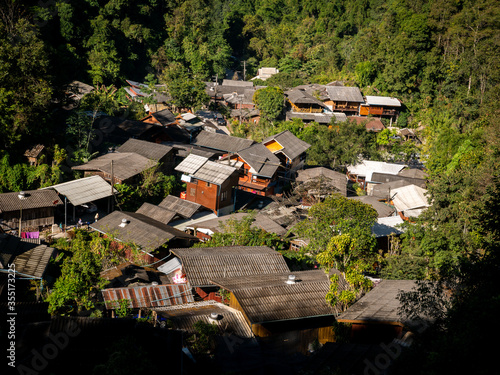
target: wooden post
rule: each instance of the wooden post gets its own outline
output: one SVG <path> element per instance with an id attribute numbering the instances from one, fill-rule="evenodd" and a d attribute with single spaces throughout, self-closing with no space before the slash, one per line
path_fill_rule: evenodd
<path id="1" fill-rule="evenodd" d="M 113 164 L 113 160 L 111 160 L 111 205 L 110 203 L 111 207 L 110 212 L 114 211 L 113 210 L 114 200 L 114 175 Z"/>

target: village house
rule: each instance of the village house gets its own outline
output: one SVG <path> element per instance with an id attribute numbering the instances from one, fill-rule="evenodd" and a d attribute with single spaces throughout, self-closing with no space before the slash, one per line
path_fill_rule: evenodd
<path id="1" fill-rule="evenodd" d="M 166 107 L 164 110 L 149 113 L 147 116 L 141 119 L 142 122 L 155 124 L 164 126 L 165 127 L 171 126 L 176 124 L 177 120 L 176 116 L 168 109 Z"/>
<path id="2" fill-rule="evenodd" d="M 367 132 L 373 132 L 377 133 L 385 129 L 385 127 L 380 119 L 376 117 L 355 116 L 351 116 L 350 115 L 349 120 L 356 122 L 359 125 L 364 124 Z"/>
<path id="3" fill-rule="evenodd" d="M 359 115 L 364 116 L 370 116 L 368 115 L 383 117 L 387 117 L 391 119 L 391 122 L 396 119 L 398 115 L 401 108 L 401 102 L 398 98 L 379 96 L 365 96 L 365 101 L 360 106 Z"/>
<path id="4" fill-rule="evenodd" d="M 239 176 L 237 188 L 255 194 L 265 196 L 273 195 L 278 181 L 278 170 L 281 166 L 280 159 L 276 156 L 265 146 L 261 144 L 254 144 L 249 147 L 239 151 L 234 154 L 227 154 L 220 162 L 224 163 L 226 160 L 235 166 L 239 168 Z"/>
<path id="5" fill-rule="evenodd" d="M 183 173 L 181 180 L 186 183 L 186 189 L 185 200 L 196 203 L 213 211 L 217 216 L 226 214 L 231 212 L 234 208 L 233 195 L 233 187 L 238 184 L 238 169 L 228 165 L 211 161 L 207 158 L 195 155 L 189 155 L 174 169 Z"/>
<path id="6" fill-rule="evenodd" d="M 146 84 L 130 80 L 125 80 L 130 86 L 124 88 L 130 100 L 134 100 L 143 103 L 145 108 L 147 112 L 152 111 L 156 112 L 162 110 L 166 108 L 171 99 L 167 92 L 165 85 L 161 84 L 156 84 L 151 87 Z"/>
<path id="7" fill-rule="evenodd" d="M 154 167 L 160 166 L 159 170 L 165 173 L 171 172 L 175 162 L 175 155 L 171 147 L 160 144 L 133 139 L 129 140 L 113 152 L 101 156 L 82 165 L 72 167 L 73 170 L 83 171 L 85 177 L 96 175 L 100 176 L 107 181 L 116 184 L 127 183 L 134 184 L 139 182 L 142 172 Z"/>
<path id="8" fill-rule="evenodd" d="M 326 86 L 326 90 L 328 97 L 323 103 L 333 112 L 341 112 L 347 115 L 357 115 L 359 112 L 360 104 L 364 103 L 364 100 L 359 88 L 355 87 L 335 86 Z"/>
<path id="9" fill-rule="evenodd" d="M 310 270 L 312 271 L 282 272 L 275 272 L 267 274 L 214 278 L 210 278 L 211 282 L 230 292 L 229 301 L 229 306 L 242 312 L 254 335 L 262 339 L 271 341 L 276 345 L 280 345 L 283 351 L 298 352 L 306 353 L 311 343 L 317 340 L 321 344 L 335 341 L 334 334 L 332 326 L 335 320 L 335 309 L 324 299 L 330 288 L 330 280 L 323 270 Z"/>
<path id="10" fill-rule="evenodd" d="M 306 142 L 299 139 L 289 131 L 286 130 L 264 139 L 261 143 L 278 157 L 282 168 L 278 171 L 279 177 L 287 179 L 294 180 L 296 171 L 303 168 L 306 157 L 306 151 L 312 146 Z"/>
<path id="11" fill-rule="evenodd" d="M 36 166 L 40 164 L 43 160 L 45 156 L 45 146 L 41 144 L 38 144 L 33 147 L 32 148 L 25 151 L 24 156 L 26 156 L 28 160 L 28 163 L 32 166 Z"/>
<path id="12" fill-rule="evenodd" d="M 351 182 L 358 183 L 360 187 L 367 191 L 367 194 L 370 195 L 371 188 L 374 185 L 373 180 L 373 174 L 377 172 L 380 173 L 396 175 L 400 173 L 407 166 L 403 164 L 399 164 L 376 161 L 364 160 L 354 165 L 347 166 L 347 174 L 348 178 Z"/>
<path id="13" fill-rule="evenodd" d="M 350 341 L 353 343 L 362 343 L 367 344 L 372 343 L 389 342 L 395 339 L 402 338 L 411 322 L 400 316 L 398 310 L 401 304 L 398 298 L 399 293 L 412 291 L 416 285 L 415 280 L 383 280 L 370 291 L 337 317 L 337 321 L 341 323 L 345 323 L 350 325 Z"/>
<path id="14" fill-rule="evenodd" d="M 292 112 L 301 113 L 319 113 L 328 112 L 329 108 L 320 100 L 309 94 L 303 89 L 293 89 L 284 92 L 287 104 L 289 105 Z"/>
<path id="15" fill-rule="evenodd" d="M 168 261 L 176 264 L 168 270 L 178 276 L 183 277 L 191 284 L 200 298 L 206 300 L 222 301 L 218 286 L 210 280 L 229 277 L 254 276 L 258 278 L 267 274 L 290 272 L 283 256 L 278 252 L 266 246 L 227 246 L 225 247 L 185 248 L 171 249 L 172 254 L 176 257 Z"/>
<path id="16" fill-rule="evenodd" d="M 198 242 L 197 238 L 139 213 L 120 211 L 115 211 L 110 214 L 89 225 L 89 227 L 107 236 L 111 236 L 117 241 L 124 243 L 132 243 L 138 246 L 142 253 L 142 260 L 148 264 L 156 262 L 163 258 L 169 252 L 166 248 L 182 246 L 191 247 L 193 243 Z M 127 249 L 126 254 L 129 259 L 133 260 L 132 254 Z"/>
<path id="17" fill-rule="evenodd" d="M 391 191 L 391 202 L 394 206 L 398 214 L 405 220 L 409 220 L 410 218 L 417 217 L 430 205 L 427 195 L 427 190 L 415 185 L 407 185 L 407 186 L 396 188 Z"/>
<path id="18" fill-rule="evenodd" d="M 264 81 L 270 78 L 274 75 L 279 73 L 279 69 L 272 67 L 263 67 L 258 69 L 257 74 L 256 76 L 251 79 L 252 80 L 258 79 Z"/>
<path id="19" fill-rule="evenodd" d="M 21 236 L 28 238 L 38 238 L 40 229 L 47 226 L 51 226 L 56 221 L 54 220 L 56 208 L 63 204 L 56 191 L 52 190 L 29 190 L 31 191 L 13 192 L 0 194 L 0 227 L 6 232 L 15 230 L 21 238 Z"/>
<path id="20" fill-rule="evenodd" d="M 324 167 L 315 167 L 313 168 L 308 168 L 297 171 L 297 176 L 295 180 L 301 188 L 303 190 L 309 195 L 321 199 L 335 192 L 340 194 L 343 196 L 347 196 L 347 180 L 346 175 Z M 304 195 L 303 199 L 308 200 Z"/>
<path id="21" fill-rule="evenodd" d="M 223 134 L 209 132 L 202 130 L 191 142 L 191 144 L 197 146 L 212 150 L 221 151 L 227 153 L 235 153 L 241 150 L 245 149 L 249 147 L 256 142 L 252 141 L 254 140 L 231 136 Z"/>

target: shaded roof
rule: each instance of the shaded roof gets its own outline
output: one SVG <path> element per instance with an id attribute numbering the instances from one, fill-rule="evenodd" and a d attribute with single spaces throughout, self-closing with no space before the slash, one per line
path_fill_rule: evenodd
<path id="1" fill-rule="evenodd" d="M 321 270 L 289 272 L 254 276 L 218 278 L 211 278 L 212 282 L 233 293 L 245 314 L 252 324 L 259 323 L 322 316 L 333 316 L 334 311 L 324 298 L 330 287 L 329 277 Z M 295 275 L 296 281 L 293 285 L 286 282 L 291 274 Z"/>
<path id="2" fill-rule="evenodd" d="M 44 150 L 45 146 L 41 144 L 38 144 L 33 147 L 32 148 L 25 151 L 24 156 L 30 157 L 34 157 L 34 158 L 38 157 L 43 150 Z"/>
<path id="3" fill-rule="evenodd" d="M 401 103 L 397 98 L 381 96 L 365 96 L 365 103 L 368 105 L 372 105 L 389 106 L 400 107 Z"/>
<path id="4" fill-rule="evenodd" d="M 376 197 L 364 195 L 364 196 L 347 197 L 349 198 L 347 199 L 351 199 L 360 201 L 371 206 L 377 211 L 378 215 L 379 218 L 384 217 L 391 216 L 395 211 L 395 209 L 387 204 L 384 203 L 379 201 Z"/>
<path id="5" fill-rule="evenodd" d="M 382 280 L 382 281 L 339 316 L 337 318 L 338 322 L 353 323 L 377 323 L 394 324 L 398 325 L 402 323 L 402 319 L 398 314 L 398 310 L 400 306 L 400 302 L 397 298 L 398 294 L 402 291 L 406 292 L 411 290 L 416 286 L 416 282 L 412 280 Z"/>
<path id="6" fill-rule="evenodd" d="M 177 142 L 163 142 L 161 143 L 172 147 L 177 152 L 177 156 L 185 158 L 190 154 L 193 154 L 205 157 L 210 159 L 218 155 L 223 156 L 224 152 L 193 145 Z"/>
<path id="7" fill-rule="evenodd" d="M 163 128 L 163 126 L 150 123 L 146 123 L 141 121 L 133 120 L 129 120 L 117 117 L 111 116 L 102 116 L 97 118 L 95 122 L 95 126 L 99 129 L 105 134 L 110 134 L 119 135 L 118 133 L 122 132 L 121 137 L 132 138 L 139 138 L 144 135 L 148 131 L 156 129 L 160 132 Z"/>
<path id="8" fill-rule="evenodd" d="M 430 206 L 427 196 L 426 197 L 427 190 L 415 185 L 409 185 L 402 187 L 391 190 L 391 194 L 393 195 L 393 203 L 398 211 L 403 211 L 428 207 Z"/>
<path id="9" fill-rule="evenodd" d="M 366 181 L 372 181 L 372 174 L 375 172 L 397 175 L 407 165 L 401 164 L 397 164 L 378 161 L 363 160 L 363 161 L 355 165 L 351 165 L 347 167 L 349 173 L 355 175 L 364 176 Z"/>
<path id="10" fill-rule="evenodd" d="M 238 152 L 238 156 L 242 158 L 252 169 L 251 173 L 254 174 L 265 177 L 272 178 L 278 169 L 280 165 L 280 161 L 278 157 L 272 153 L 269 149 L 262 144 L 253 144 L 253 145 L 245 149 Z"/>
<path id="11" fill-rule="evenodd" d="M 321 179 L 330 181 L 330 185 L 341 193 L 343 196 L 347 196 L 347 180 L 346 175 L 324 167 L 317 167 L 313 168 L 310 168 L 297 171 L 296 181 L 303 183 L 310 183 L 318 179 Z"/>
<path id="12" fill-rule="evenodd" d="M 135 153 L 152 160 L 158 161 L 160 160 L 172 151 L 172 147 L 161 144 L 131 138 L 122 145 L 115 151 L 122 153 Z"/>
<path id="13" fill-rule="evenodd" d="M 173 324 L 174 328 L 183 330 L 189 333 L 195 333 L 194 324 L 200 320 L 208 324 L 216 324 L 223 333 L 234 334 L 240 337 L 249 338 L 253 338 L 254 336 L 243 315 L 241 312 L 222 303 L 210 300 L 160 308 L 155 308 L 159 315 L 169 319 Z M 217 314 L 217 319 L 211 319 L 211 313 Z"/>
<path id="14" fill-rule="evenodd" d="M 168 224 L 176 215 L 176 212 L 171 211 L 165 208 L 152 204 L 146 202 L 141 205 L 141 207 L 135 212 L 143 215 L 158 221 L 164 224 Z"/>
<path id="15" fill-rule="evenodd" d="M 373 196 L 388 199 L 394 194 L 393 191 L 394 189 L 413 184 L 411 182 L 403 179 L 393 181 L 379 184 L 375 184 L 372 189 L 371 194 Z M 396 177 L 398 176 L 393 176 Z"/>
<path id="16" fill-rule="evenodd" d="M 171 283 L 167 277 L 159 270 L 149 267 L 145 267 L 139 266 L 128 261 L 126 261 L 101 272 L 99 276 L 109 281 L 107 288 L 122 287 L 137 286 L 156 282 L 160 284 L 167 284 Z"/>
<path id="17" fill-rule="evenodd" d="M 294 159 L 303 153 L 312 146 L 306 142 L 301 140 L 288 130 L 286 130 L 265 139 L 260 143 L 265 144 L 274 140 L 279 143 L 283 148 L 276 152 L 280 152 L 287 156 L 290 159 Z"/>
<path id="18" fill-rule="evenodd" d="M 103 233 L 114 235 L 117 240 L 124 242 L 132 242 L 140 246 L 143 251 L 151 251 L 156 249 L 170 240 L 178 238 L 197 240 L 195 237 L 141 214 L 122 211 L 115 211 L 110 214 L 90 225 L 90 227 Z M 127 220 L 127 224 L 123 227 L 119 227 L 123 219 Z"/>
<path id="19" fill-rule="evenodd" d="M 125 299 L 128 300 L 128 308 L 147 308 L 176 305 L 195 302 L 191 291 L 191 287 L 188 282 L 187 284 L 152 285 L 132 287 L 114 288 L 101 290 L 104 300 L 107 309 L 115 309 L 120 306 L 116 301 Z"/>
<path id="20" fill-rule="evenodd" d="M 163 201 L 158 206 L 174 212 L 185 218 L 191 218 L 195 212 L 202 206 L 196 203 L 192 202 L 170 195 L 169 195 L 163 199 Z"/>
<path id="21" fill-rule="evenodd" d="M 195 145 L 212 149 L 229 152 L 237 152 L 246 148 L 250 147 L 254 142 L 253 140 L 231 136 L 223 134 L 210 132 L 203 130 L 190 142 Z"/>
<path id="22" fill-rule="evenodd" d="M 335 86 L 326 86 L 326 90 L 330 99 L 333 101 L 337 101 L 354 102 L 363 103 L 364 100 L 359 88 L 355 87 Z"/>
<path id="23" fill-rule="evenodd" d="M 176 118 L 174 114 L 168 109 L 164 109 L 162 110 L 151 114 L 152 118 L 153 117 L 159 122 L 163 125 L 165 126 L 175 122 Z"/>
<path id="24" fill-rule="evenodd" d="M 157 162 L 135 153 L 115 152 L 113 153 L 105 154 L 82 165 L 71 167 L 75 170 L 89 171 L 93 170 L 111 174 L 111 161 L 113 161 L 113 171 L 114 177 L 122 180 L 126 180 L 139 174 L 157 164 Z"/>
<path id="25" fill-rule="evenodd" d="M 189 281 L 194 287 L 212 285 L 214 284 L 209 280 L 227 277 L 239 277 L 251 275 L 261 275 L 285 272 L 289 272 L 289 269 L 282 255 L 278 252 L 266 246 L 228 246 L 224 247 L 209 247 L 177 249 L 173 249 L 170 251 L 181 259 L 183 267 Z"/>
<path id="26" fill-rule="evenodd" d="M 33 190 L 25 191 L 25 198 L 21 200 L 18 196 L 20 192 L 0 193 L 0 213 L 4 212 L 17 211 L 21 209 L 33 209 L 49 207 L 54 207 L 63 203 L 62 202 L 56 191 L 50 189 L 46 190 Z"/>
<path id="27" fill-rule="evenodd" d="M 416 168 L 406 168 L 399 172 L 399 176 L 401 176 L 411 178 L 426 180 L 427 176 L 426 172 L 420 169 Z"/>
<path id="28" fill-rule="evenodd" d="M 293 89 L 284 92 L 285 95 L 291 103 L 296 104 L 309 104 L 309 105 L 313 104 L 322 107 L 326 107 L 323 102 L 317 99 L 313 96 L 309 94 L 305 91 L 301 89 Z"/>
<path id="29" fill-rule="evenodd" d="M 59 194 L 63 195 L 75 206 L 87 203 L 111 196 L 111 185 L 98 175 L 74 180 L 52 186 L 44 189 L 55 189 Z M 114 192 L 118 192 L 113 188 Z"/>
<path id="30" fill-rule="evenodd" d="M 224 225 L 228 220 L 241 220 L 246 217 L 252 214 L 248 213 L 239 212 L 203 221 L 200 221 L 186 227 L 189 228 L 206 229 L 213 233 L 214 232 L 219 232 L 223 231 Z M 281 236 L 287 233 L 287 230 L 278 224 L 266 215 L 257 212 L 251 226 L 259 228 L 269 233 L 274 233 Z"/>
<path id="31" fill-rule="evenodd" d="M 35 240 L 29 240 L 23 239 L 7 234 L 0 234 L 0 264 L 1 268 L 7 268 L 9 264 L 14 263 L 16 271 L 25 275 L 40 278 L 42 277 L 51 258 L 55 254 L 55 249 L 43 244 L 41 244 L 39 239 Z"/>

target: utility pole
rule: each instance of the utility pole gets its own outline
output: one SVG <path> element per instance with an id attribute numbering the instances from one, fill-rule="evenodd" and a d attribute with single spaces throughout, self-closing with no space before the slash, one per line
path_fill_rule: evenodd
<path id="1" fill-rule="evenodd" d="M 244 65 L 243 73 L 244 77 L 244 81 L 246 81 L 246 61 L 247 60 L 243 61 Z"/>
<path id="2" fill-rule="evenodd" d="M 114 211 L 113 210 L 114 202 L 114 175 L 113 164 L 113 160 L 111 160 L 111 208 L 110 212 Z"/>

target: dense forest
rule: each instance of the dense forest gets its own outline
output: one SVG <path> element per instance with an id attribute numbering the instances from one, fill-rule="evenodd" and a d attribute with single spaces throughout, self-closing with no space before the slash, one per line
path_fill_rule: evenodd
<path id="1" fill-rule="evenodd" d="M 77 142 L 61 126 L 60 108 L 65 86 L 75 79 L 101 88 L 101 98 L 109 94 L 106 87 L 123 87 L 126 79 L 152 83 L 163 83 L 169 88 L 180 82 L 199 83 L 223 77 L 227 71 L 239 72 L 249 79 L 262 67 L 276 67 L 281 72 L 266 81 L 266 85 L 286 89 L 302 84 L 341 81 L 347 86 L 358 86 L 365 95 L 385 95 L 398 97 L 405 104 L 397 125 L 422 129 L 423 143 L 416 152 L 425 165 L 431 206 L 416 223 L 408 224 L 401 241 L 391 253 L 379 258 L 384 278 L 441 280 L 461 286 L 448 311 L 400 366 L 407 373 L 462 373 L 467 369 L 473 374 L 479 363 L 493 360 L 488 350 L 481 350 L 487 341 L 485 328 L 498 311 L 499 289 L 494 277 L 498 276 L 500 243 L 500 4 L 494 0 L 148 0 L 133 1 L 113 0 L 19 1 L 0 0 L 0 193 L 50 185 L 61 180 L 68 142 Z M 288 129 L 308 141 L 318 139 L 316 163 L 336 167 L 325 156 L 325 143 L 341 137 L 353 137 L 353 133 L 322 133 L 284 122 L 272 125 L 274 130 Z M 23 151 L 41 140 L 50 148 L 52 163 L 34 167 L 24 164 Z M 380 158 L 381 139 L 372 150 L 370 141 L 359 133 L 355 151 Z M 424 308 L 422 300 L 415 299 L 416 309 Z"/>

